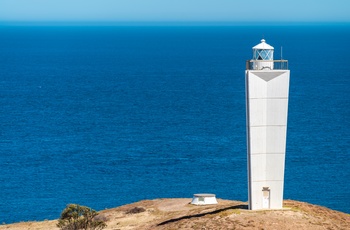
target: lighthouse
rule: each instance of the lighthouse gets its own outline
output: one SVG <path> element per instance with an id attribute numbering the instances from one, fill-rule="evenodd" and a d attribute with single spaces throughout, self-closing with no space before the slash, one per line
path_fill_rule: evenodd
<path id="1" fill-rule="evenodd" d="M 245 80 L 246 86 L 246 111 L 247 133 L 247 151 L 248 173 L 248 205 L 250 210 L 269 209 L 281 209 L 283 202 L 284 178 L 286 143 L 287 123 L 288 101 L 290 73 L 287 60 L 273 60 L 274 48 L 262 38 L 261 43 L 253 47 L 253 58 L 246 62 Z"/>

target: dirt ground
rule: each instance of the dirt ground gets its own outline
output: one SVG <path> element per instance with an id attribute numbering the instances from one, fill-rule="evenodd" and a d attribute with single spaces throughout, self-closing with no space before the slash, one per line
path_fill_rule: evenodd
<path id="1" fill-rule="evenodd" d="M 243 202 L 218 199 L 218 204 L 214 205 L 197 206 L 189 204 L 191 199 L 180 198 L 178 199 L 166 199 L 146 200 L 131 204 L 126 205 L 111 209 L 101 211 L 98 217 L 106 220 L 107 225 L 106 230 L 128 230 L 135 229 L 139 230 L 178 229 L 196 229 L 200 230 L 217 229 L 244 229 L 251 230 L 255 229 L 276 230 L 292 229 L 313 230 L 350 229 L 350 215 L 323 207 L 301 202 L 289 200 L 284 200 L 284 210 L 267 210 L 253 211 L 247 210 L 247 204 Z M 23 229 L 30 230 L 59 229 L 56 227 L 57 219 L 52 221 L 30 222 L 24 222 L 7 225 L 0 225 L 0 230 L 9 229 L 18 230 Z"/>

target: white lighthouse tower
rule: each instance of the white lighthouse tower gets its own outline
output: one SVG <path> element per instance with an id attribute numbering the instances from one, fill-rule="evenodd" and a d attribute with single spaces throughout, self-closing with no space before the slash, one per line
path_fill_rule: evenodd
<path id="1" fill-rule="evenodd" d="M 283 201 L 284 177 L 287 123 L 289 84 L 290 73 L 287 60 L 273 60 L 273 56 L 274 48 L 266 43 L 263 38 L 260 44 L 253 47 L 253 59 L 246 62 L 246 68 L 245 76 L 246 84 L 246 101 L 247 123 L 247 146 L 248 168 L 248 195 L 249 209 L 253 210 L 264 209 L 281 209 Z"/>

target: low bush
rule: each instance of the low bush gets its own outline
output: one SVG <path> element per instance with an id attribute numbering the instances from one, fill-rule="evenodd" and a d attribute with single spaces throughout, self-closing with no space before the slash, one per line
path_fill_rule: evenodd
<path id="1" fill-rule="evenodd" d="M 98 214 L 96 211 L 88 207 L 75 204 L 69 204 L 62 212 L 57 225 L 61 230 L 100 230 L 106 227 L 107 226 L 105 222 L 99 218 L 97 218 Z"/>

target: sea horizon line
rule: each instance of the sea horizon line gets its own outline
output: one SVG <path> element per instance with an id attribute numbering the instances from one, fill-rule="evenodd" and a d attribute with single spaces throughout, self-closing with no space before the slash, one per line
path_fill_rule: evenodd
<path id="1" fill-rule="evenodd" d="M 102 26 L 129 27 L 135 26 L 138 27 L 145 27 L 149 26 L 160 27 L 167 27 L 165 26 L 174 27 L 179 26 L 183 27 L 190 26 L 214 26 L 212 27 L 219 26 L 350 26 L 350 22 L 344 21 L 278 21 L 280 22 L 272 21 L 0 21 L 0 26 L 4 27 L 5 26 L 68 26 Z"/>

